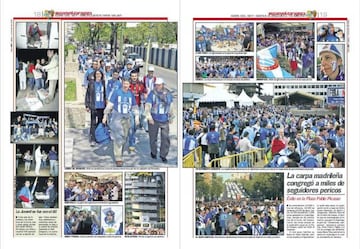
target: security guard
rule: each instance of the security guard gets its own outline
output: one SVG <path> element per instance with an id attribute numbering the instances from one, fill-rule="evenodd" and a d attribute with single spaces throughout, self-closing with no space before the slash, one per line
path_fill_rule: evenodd
<path id="1" fill-rule="evenodd" d="M 169 132 L 169 123 L 175 118 L 173 108 L 172 101 L 173 103 L 173 97 L 169 90 L 164 87 L 164 81 L 162 78 L 158 78 L 155 82 L 155 88 L 149 94 L 146 101 L 145 106 L 145 117 L 147 118 L 149 126 L 149 135 L 150 141 L 151 157 L 156 160 L 157 156 L 157 140 L 159 128 L 161 131 L 161 138 L 160 153 L 160 157 L 165 164 L 167 161 L 166 155 L 167 156 L 169 152 L 170 143 Z"/>

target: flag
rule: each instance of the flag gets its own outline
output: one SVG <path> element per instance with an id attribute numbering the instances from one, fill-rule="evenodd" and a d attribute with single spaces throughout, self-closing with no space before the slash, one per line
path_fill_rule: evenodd
<path id="1" fill-rule="evenodd" d="M 36 187 L 38 179 L 38 178 L 37 176 L 32 187 L 31 194 L 32 196 L 34 194 Z"/>
<path id="2" fill-rule="evenodd" d="M 257 70 L 261 71 L 266 77 L 267 78 L 293 78 L 295 77 L 281 67 L 277 59 L 277 44 L 273 45 L 257 52 Z"/>

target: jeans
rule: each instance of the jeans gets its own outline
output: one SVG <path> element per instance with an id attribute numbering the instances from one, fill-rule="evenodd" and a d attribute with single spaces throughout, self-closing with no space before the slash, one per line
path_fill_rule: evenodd
<path id="1" fill-rule="evenodd" d="M 53 176 L 58 176 L 58 167 L 57 160 L 50 160 L 50 175 Z"/>
<path id="2" fill-rule="evenodd" d="M 129 139 L 129 147 L 133 147 L 135 146 L 136 138 L 135 136 L 136 130 L 135 117 L 134 115 L 131 115 L 130 122 Z"/>

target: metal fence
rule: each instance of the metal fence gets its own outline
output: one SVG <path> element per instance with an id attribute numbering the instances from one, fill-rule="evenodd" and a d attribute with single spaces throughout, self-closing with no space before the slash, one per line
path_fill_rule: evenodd
<path id="1" fill-rule="evenodd" d="M 149 58 L 149 63 L 155 65 L 169 69 L 177 71 L 178 63 L 178 50 L 176 49 L 156 48 L 152 48 L 150 49 Z M 142 57 L 144 61 L 146 61 L 147 51 L 147 47 L 136 46 L 134 47 L 129 47 L 129 53 L 137 53 Z"/>
<path id="2" fill-rule="evenodd" d="M 214 159 L 210 162 L 209 163 L 207 167 L 218 168 L 251 168 L 264 167 L 266 163 L 264 159 L 266 155 L 265 150 L 263 147 L 262 149 L 258 149 L 240 153 L 226 156 L 219 158 Z"/>
<path id="3" fill-rule="evenodd" d="M 202 150 L 201 146 L 199 146 L 193 150 L 183 157 L 183 167 L 186 168 L 196 168 L 201 167 L 202 163 Z"/>

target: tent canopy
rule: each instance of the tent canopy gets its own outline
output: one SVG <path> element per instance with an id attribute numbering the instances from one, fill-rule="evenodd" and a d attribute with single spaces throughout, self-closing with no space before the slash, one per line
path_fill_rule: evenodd
<path id="1" fill-rule="evenodd" d="M 253 104 L 253 103 L 252 99 L 248 96 L 244 90 L 245 89 L 243 89 L 239 96 L 238 96 L 236 101 L 238 101 L 240 106 L 252 106 Z"/>
<path id="2" fill-rule="evenodd" d="M 237 95 L 230 93 L 225 89 L 218 87 L 214 88 L 211 88 L 201 97 L 196 101 L 197 105 L 200 103 L 211 103 L 222 102 L 226 102 L 226 107 L 230 108 L 234 107 L 234 101 L 236 100 L 237 96 Z"/>
<path id="3" fill-rule="evenodd" d="M 257 94 L 254 94 L 252 98 L 251 98 L 254 103 L 263 103 L 266 101 L 261 100 L 258 96 Z"/>

